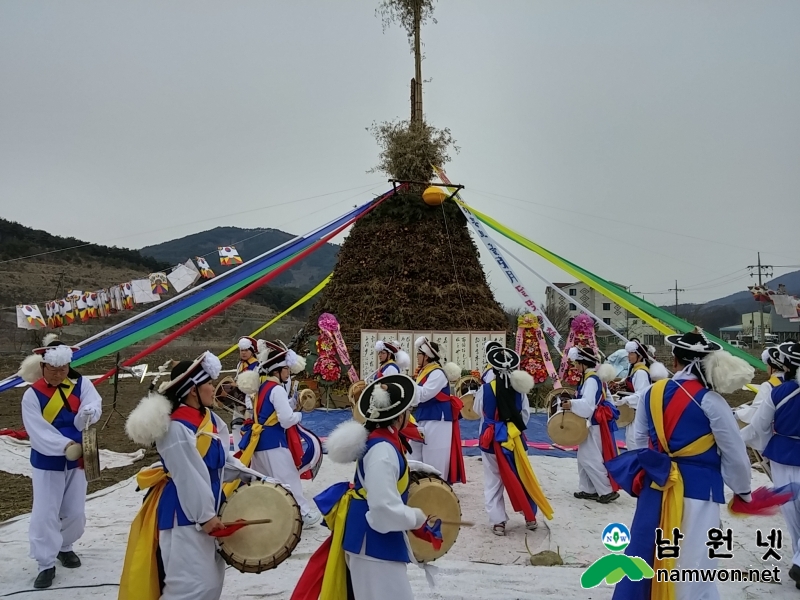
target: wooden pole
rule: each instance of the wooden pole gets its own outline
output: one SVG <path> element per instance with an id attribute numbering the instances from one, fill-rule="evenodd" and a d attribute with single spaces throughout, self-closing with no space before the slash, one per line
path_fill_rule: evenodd
<path id="1" fill-rule="evenodd" d="M 421 123 L 423 119 L 422 88 L 421 59 L 420 20 L 421 22 L 421 0 L 415 0 L 414 5 L 414 41 L 415 63 L 415 78 L 416 82 L 415 97 L 415 119 Z"/>

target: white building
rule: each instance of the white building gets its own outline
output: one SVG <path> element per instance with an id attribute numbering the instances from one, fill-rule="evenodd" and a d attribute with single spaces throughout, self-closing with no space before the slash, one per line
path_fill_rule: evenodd
<path id="1" fill-rule="evenodd" d="M 663 344 L 663 336 L 660 332 L 613 301 L 582 282 L 572 283 L 553 283 L 570 297 L 575 299 L 572 303 L 549 287 L 546 290 L 546 302 L 548 307 L 562 307 L 568 310 L 570 317 L 575 317 L 583 312 L 578 306 L 585 307 L 604 322 L 628 338 L 636 338 L 647 344 L 658 346 Z M 601 336 L 605 335 L 602 329 L 597 333 Z M 615 284 L 625 290 L 626 286 Z"/>

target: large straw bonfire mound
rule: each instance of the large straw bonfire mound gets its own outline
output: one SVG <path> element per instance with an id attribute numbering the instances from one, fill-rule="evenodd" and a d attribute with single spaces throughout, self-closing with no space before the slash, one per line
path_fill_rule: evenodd
<path id="1" fill-rule="evenodd" d="M 317 318 L 324 312 L 333 313 L 339 320 L 348 348 L 360 342 L 360 329 L 466 331 L 506 330 L 504 311 L 494 298 L 479 259 L 478 249 L 468 233 L 466 220 L 453 202 L 436 207 L 426 206 L 418 191 L 392 196 L 366 217 L 356 222 L 341 248 L 332 279 L 313 308 L 306 329 L 307 336 L 317 334 Z M 351 351 L 351 358 L 357 361 L 358 353 Z"/>

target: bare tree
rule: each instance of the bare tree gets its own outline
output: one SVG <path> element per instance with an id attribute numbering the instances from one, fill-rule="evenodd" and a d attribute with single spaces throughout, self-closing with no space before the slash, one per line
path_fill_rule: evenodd
<path id="1" fill-rule="evenodd" d="M 548 304 L 543 311 L 555 329 L 564 337 L 568 336 L 571 318 L 569 309 L 565 306 L 558 306 L 554 304 Z"/>

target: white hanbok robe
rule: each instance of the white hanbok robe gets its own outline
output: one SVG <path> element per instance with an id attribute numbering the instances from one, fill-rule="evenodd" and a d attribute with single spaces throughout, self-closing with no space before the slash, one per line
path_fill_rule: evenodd
<path id="1" fill-rule="evenodd" d="M 60 551 L 67 552 L 73 550 L 73 544 L 83 535 L 85 526 L 85 503 L 87 484 L 84 470 L 79 468 L 56 471 L 32 468 L 33 502 L 29 529 L 30 557 L 36 560 L 40 571 L 54 567 L 57 555 Z M 65 448 L 72 440 L 64 435 L 43 417 L 42 409 L 35 391 L 29 387 L 22 397 L 22 419 L 31 444 L 31 448 L 47 456 L 65 456 Z M 75 427 L 80 431 L 97 422 L 102 414 L 102 399 L 89 379 L 81 377 L 80 404 L 74 420 Z"/>
<path id="2" fill-rule="evenodd" d="M 219 600 L 223 587 L 225 563 L 217 551 L 216 539 L 203 531 L 201 524 L 217 516 L 221 498 L 213 495 L 208 468 L 197 450 L 195 433 L 178 421 L 172 421 L 166 435 L 156 442 L 156 447 L 175 484 L 179 501 L 186 517 L 195 524 L 184 526 L 175 525 L 172 529 L 159 531 L 159 546 L 165 572 L 165 582 L 161 600 Z M 218 436 L 226 451 L 226 463 L 220 474 L 220 481 L 225 482 L 240 479 L 244 482 L 262 479 L 262 474 L 246 467 L 228 451 L 228 428 L 221 418 L 212 413 L 218 432 Z"/>
<path id="3" fill-rule="evenodd" d="M 406 506 L 396 486 L 400 476 L 397 452 L 390 443 L 377 443 L 369 450 L 362 461 L 364 469 L 362 482 L 367 494 L 368 510 L 365 517 L 370 527 L 379 533 L 404 532 L 419 528 L 426 522 L 427 516 L 420 509 Z M 355 600 L 373 600 L 384 598 L 395 600 L 413 600 L 413 595 L 407 573 L 407 564 L 402 562 L 381 560 L 366 555 L 363 547 L 359 554 L 346 552 L 347 565 L 350 571 Z M 408 554 L 414 558 L 409 545 Z M 408 546 L 407 534 L 405 539 Z"/>
<path id="4" fill-rule="evenodd" d="M 613 490 L 610 481 L 603 459 L 600 426 L 589 423 L 589 437 L 578 446 L 577 459 L 579 478 L 579 491 L 591 494 L 595 493 L 601 496 L 611 494 Z M 591 419 L 596 407 L 595 399 L 598 392 L 596 378 L 591 377 L 582 386 L 582 397 L 571 400 L 572 412 L 582 418 Z"/>
<path id="5" fill-rule="evenodd" d="M 411 459 L 430 465 L 442 473 L 443 479 L 448 480 L 449 473 L 452 438 L 452 422 L 443 420 L 436 421 L 425 420 L 416 422 L 418 427 L 422 431 L 425 443 L 410 440 L 411 451 Z M 418 394 L 413 406 L 417 405 L 432 399 L 443 389 L 450 384 L 443 370 L 438 369 L 431 373 L 423 385 L 418 385 Z"/>

